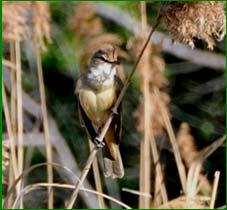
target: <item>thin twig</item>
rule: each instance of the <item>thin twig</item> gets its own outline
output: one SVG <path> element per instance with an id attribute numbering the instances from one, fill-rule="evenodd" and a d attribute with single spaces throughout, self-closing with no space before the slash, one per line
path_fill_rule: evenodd
<path id="1" fill-rule="evenodd" d="M 41 103 L 41 107 L 43 118 L 43 122 L 45 138 L 46 152 L 48 166 L 47 164 L 47 173 L 48 183 L 53 183 L 53 169 L 51 164 L 52 162 L 52 148 L 49 131 L 48 120 L 46 102 L 45 90 L 44 88 L 43 73 L 41 59 L 40 54 L 40 50 L 38 46 L 36 44 L 35 49 L 37 65 L 38 76 L 39 84 L 40 95 Z M 49 191 L 48 196 L 48 208 L 51 209 L 53 208 L 53 192 L 50 187 L 48 190 Z"/>
<path id="2" fill-rule="evenodd" d="M 216 171 L 214 175 L 214 181 L 212 195 L 211 197 L 210 208 L 213 209 L 215 205 L 215 203 L 217 192 L 218 186 L 220 175 L 220 171 Z"/>
<path id="3" fill-rule="evenodd" d="M 159 23 L 161 16 L 158 16 L 157 20 L 149 35 L 145 44 L 139 55 L 137 60 L 132 69 L 130 74 L 124 84 L 124 86 L 120 94 L 119 95 L 117 100 L 114 106 L 113 111 L 114 112 L 116 111 L 124 96 L 126 92 L 129 85 L 131 79 L 138 65 L 145 50 L 154 31 L 159 24 Z M 94 148 L 91 152 L 85 165 L 85 167 L 83 170 L 80 178 L 81 182 L 76 183 L 75 188 L 69 200 L 67 207 L 67 209 L 71 209 L 78 195 L 81 185 L 85 179 L 91 167 L 91 165 L 98 150 L 97 148 Z M 102 129 L 99 135 L 98 134 L 98 138 L 101 142 L 103 140 L 113 118 L 113 114 L 110 114 L 110 115 Z"/>

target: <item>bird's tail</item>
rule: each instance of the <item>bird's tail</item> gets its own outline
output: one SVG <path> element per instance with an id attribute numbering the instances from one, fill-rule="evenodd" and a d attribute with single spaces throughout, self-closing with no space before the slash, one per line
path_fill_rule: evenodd
<path id="1" fill-rule="evenodd" d="M 114 160 L 105 155 L 106 152 L 104 152 L 104 175 L 107 177 L 118 178 L 122 178 L 124 175 L 124 169 L 121 156 L 118 145 L 116 145 L 116 151 L 117 155 L 116 160 Z"/>

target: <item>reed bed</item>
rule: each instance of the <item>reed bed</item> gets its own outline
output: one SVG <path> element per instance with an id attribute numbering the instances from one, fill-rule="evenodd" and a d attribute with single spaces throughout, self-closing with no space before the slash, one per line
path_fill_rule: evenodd
<path id="1" fill-rule="evenodd" d="M 203 40 L 211 51 L 210 56 L 216 58 L 222 56 L 215 51 L 215 46 L 224 39 L 226 30 L 224 2 L 176 3 L 152 3 L 142 2 L 132 3 L 140 28 L 140 34 L 135 30 L 130 36 L 125 32 L 129 28 L 124 26 L 121 32 L 112 29 L 119 24 L 113 16 L 98 15 L 98 8 L 103 5 L 95 2 L 65 3 L 31 2 L 3 2 L 3 57 L 2 62 L 3 70 L 2 93 L 3 107 L 2 162 L 3 208 L 13 209 L 34 208 L 106 208 L 110 207 L 115 208 L 214 208 L 220 192 L 220 184 L 223 171 L 216 170 L 207 176 L 204 165 L 211 156 L 218 153 L 225 143 L 225 133 L 220 127 L 217 140 L 213 139 L 199 148 L 193 131 L 196 124 L 190 123 L 190 117 L 184 121 L 176 122 L 171 104 L 174 99 L 167 89 L 174 82 L 165 75 L 169 60 L 164 57 L 164 37 L 158 44 L 154 41 L 160 34 L 156 33 L 160 28 L 171 35 L 173 40 L 191 46 L 190 53 L 198 52 L 206 55 L 205 49 L 196 50 L 196 39 Z M 88 63 L 95 49 L 105 43 L 115 45 L 122 63 L 117 69 L 124 85 L 113 108 L 115 111 L 123 100 L 124 107 L 124 118 L 125 135 L 126 143 L 122 143 L 121 149 L 123 156 L 126 174 L 122 180 L 111 180 L 104 177 L 100 151 L 88 140 L 80 125 L 76 108 L 77 99 L 68 93 L 68 84 L 86 70 Z M 102 141 L 114 116 L 110 115 L 98 136 Z M 168 178 L 177 179 L 179 192 L 170 188 Z M 62 52 L 56 56 L 56 63 L 47 59 L 51 54 L 58 53 L 53 50 L 56 46 Z M 61 77 L 53 76 L 52 81 L 48 80 L 48 74 L 54 74 L 62 68 Z M 56 16 L 55 11 L 62 3 L 67 9 Z M 177 177 L 169 177 L 169 162 L 175 164 L 171 172 Z M 129 21 L 126 8 L 122 5 L 125 16 L 119 21 Z M 163 161 L 166 149 L 171 155 L 170 161 Z M 115 10 L 110 7 L 109 14 L 120 15 L 120 10 Z M 61 28 L 54 22 L 61 21 L 65 19 L 65 28 Z M 53 84 L 63 88 L 57 89 L 53 94 L 50 90 Z M 69 100 L 67 107 L 63 111 L 64 100 Z M 132 27 L 136 28 L 134 20 L 131 16 Z M 148 13 L 155 10 L 155 18 Z M 223 126 L 225 119 L 216 124 Z M 179 50 L 185 49 L 185 45 L 180 45 Z M 196 17 L 196 25 L 190 17 Z M 211 91 L 215 94 L 216 89 L 212 87 Z M 217 118 L 224 118 L 217 113 Z M 220 78 L 225 75 L 221 71 Z M 128 196 L 135 199 L 129 201 Z M 65 77 L 70 78 L 64 83 Z"/>

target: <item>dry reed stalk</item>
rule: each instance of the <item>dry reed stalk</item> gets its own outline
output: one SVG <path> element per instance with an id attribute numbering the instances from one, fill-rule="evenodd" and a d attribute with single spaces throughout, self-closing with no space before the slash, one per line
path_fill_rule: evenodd
<path id="1" fill-rule="evenodd" d="M 53 169 L 51 164 L 52 162 L 52 148 L 49 130 L 48 121 L 48 117 L 46 103 L 45 89 L 44 86 L 43 73 L 41 59 L 40 51 L 39 46 L 35 46 L 36 59 L 37 65 L 38 78 L 39 82 L 39 87 L 41 103 L 41 109 L 43 118 L 43 122 L 45 139 L 45 144 L 47 160 L 48 165 L 47 166 L 47 175 L 48 183 L 53 183 Z M 53 192 L 50 186 L 48 189 L 48 207 L 49 209 L 53 209 Z"/>
<path id="2" fill-rule="evenodd" d="M 12 125 L 10 119 L 10 115 L 7 101 L 5 89 L 4 85 L 2 83 L 2 91 L 3 105 L 3 109 L 5 117 L 7 128 L 7 130 L 9 137 L 10 152 L 11 156 L 12 166 L 13 170 L 14 178 L 17 179 L 19 175 L 18 169 L 18 165 L 16 153 L 16 148 L 14 134 L 12 129 Z M 20 190 L 18 185 L 16 189 L 17 190 L 17 194 L 18 194 Z"/>
<path id="3" fill-rule="evenodd" d="M 97 156 L 96 156 L 92 164 L 93 171 L 95 183 L 96 189 L 97 192 L 102 193 L 103 193 L 101 180 L 99 167 L 98 162 Z M 98 195 L 98 198 L 99 206 L 101 209 L 105 209 L 105 203 L 103 197 Z M 94 147 L 93 143 L 88 139 L 90 151 L 91 152 Z"/>
<path id="4" fill-rule="evenodd" d="M 154 26 L 151 30 L 147 38 L 146 42 L 143 47 L 129 75 L 126 80 L 125 79 L 124 85 L 116 101 L 112 110 L 113 110 L 103 127 L 100 133 L 97 137 L 100 141 L 104 141 L 103 140 L 109 127 L 111 123 L 113 118 L 113 113 L 117 113 L 116 112 L 116 111 L 122 100 L 126 92 L 132 78 L 142 57 L 145 50 L 149 42 L 152 35 L 159 24 L 160 22 L 160 16 L 158 15 L 157 19 Z M 97 148 L 94 148 L 91 152 L 86 163 L 84 168 L 80 177 L 80 182 L 77 182 L 75 185 L 74 191 L 73 192 L 66 207 L 67 209 L 71 209 L 78 195 L 80 189 L 91 167 L 91 165 L 98 150 Z"/>
<path id="5" fill-rule="evenodd" d="M 214 175 L 214 181 L 212 195 L 211 197 L 210 208 L 213 209 L 215 205 L 215 203 L 217 192 L 218 186 L 220 175 L 220 171 L 216 171 Z"/>
<path id="6" fill-rule="evenodd" d="M 144 119 L 143 123 L 144 127 L 143 134 L 143 138 L 140 143 L 140 182 L 139 188 L 142 193 L 150 194 L 151 186 L 151 181 L 150 183 L 151 177 L 151 163 L 150 148 L 149 144 L 150 140 L 150 129 L 151 125 L 150 118 L 150 110 L 149 89 L 149 80 L 147 80 L 147 76 L 149 68 L 149 56 L 150 52 L 149 49 L 149 45 L 148 45 L 144 52 L 144 54 L 142 58 L 141 59 L 141 64 L 138 69 L 141 75 L 141 81 L 142 85 L 141 89 L 143 96 L 144 104 L 143 102 L 144 108 L 143 106 L 144 113 L 143 111 L 144 116 L 143 119 Z M 147 24 L 146 7 L 146 3 L 141 1 L 140 5 L 141 13 L 142 33 L 145 38 L 147 36 L 146 31 Z M 150 198 L 148 197 L 140 196 L 139 199 L 139 208 L 143 209 L 144 208 L 149 208 L 150 206 Z"/>
<path id="7" fill-rule="evenodd" d="M 16 99 L 16 85 L 15 87 L 16 81 L 16 77 L 15 72 L 16 74 L 15 55 L 15 46 L 13 41 L 11 41 L 10 44 L 10 64 L 12 64 L 10 68 L 10 83 L 11 87 L 10 102 L 10 107 L 11 117 L 12 129 L 15 134 L 16 132 L 16 121 L 17 123 L 16 114 L 16 106 L 17 108 Z"/>
<path id="8" fill-rule="evenodd" d="M 156 99 L 159 103 L 161 114 L 165 123 L 165 124 L 169 137 L 171 143 L 173 148 L 174 155 L 176 162 L 178 170 L 183 192 L 186 192 L 186 173 L 185 168 L 183 164 L 182 158 L 181 158 L 178 146 L 174 132 L 170 121 L 169 116 L 167 111 L 163 105 L 160 100 L 160 93 L 159 89 L 155 88 L 153 90 L 156 97 Z"/>
<path id="9" fill-rule="evenodd" d="M 15 51 L 15 43 L 14 41 L 10 41 L 10 62 L 7 62 L 12 65 L 9 65 L 10 73 L 10 83 L 11 87 L 10 92 L 10 111 L 11 117 L 12 131 L 15 135 L 17 131 L 17 110 L 16 91 L 16 67 L 15 62 L 16 64 Z M 10 158 L 10 164 L 8 178 L 8 191 L 11 186 L 16 178 L 14 175 L 12 162 L 12 158 Z M 9 199 L 8 206 L 12 206 L 13 198 L 13 196 L 12 195 Z M 3 63 L 4 65 L 4 60 Z"/>
<path id="10" fill-rule="evenodd" d="M 160 201 L 166 202 L 168 201 L 166 189 L 163 181 L 164 178 L 159 158 L 158 151 L 155 139 L 155 135 L 161 135 L 163 132 L 163 125 L 162 120 L 157 114 L 157 106 L 151 94 L 151 86 L 161 87 L 166 84 L 166 80 L 163 75 L 164 66 L 164 62 L 159 56 L 154 53 L 154 45 L 150 45 L 146 50 L 143 58 L 138 66 L 138 70 L 141 80 L 140 84 L 141 84 L 140 88 L 143 95 L 143 102 L 142 100 L 136 112 L 135 111 L 135 116 L 138 120 L 138 124 L 137 128 L 140 132 L 144 133 L 144 138 L 146 137 L 149 143 L 144 147 L 143 141 L 141 141 L 141 157 L 140 161 L 141 167 L 140 171 L 142 176 L 144 173 L 142 168 L 148 166 L 144 166 L 144 162 L 148 162 L 150 165 L 150 158 L 148 161 L 143 159 L 142 157 L 144 153 L 144 148 L 149 147 L 149 151 L 153 151 L 151 153 L 155 168 L 155 177 L 154 196 L 153 203 L 157 206 L 162 202 Z M 137 37 L 132 43 L 128 42 L 128 47 L 133 48 L 132 53 L 132 57 L 136 57 L 141 47 L 141 43 L 145 39 L 142 37 Z M 146 6 L 144 2 L 141 5 L 141 13 L 142 31 L 145 35 L 147 30 L 146 11 Z M 144 182 L 144 177 L 140 183 L 141 184 L 149 184 Z M 161 195 L 158 193 L 161 192 Z"/>
<path id="11" fill-rule="evenodd" d="M 17 155 L 18 161 L 18 171 L 20 175 L 23 171 L 24 154 L 23 135 L 23 119 L 22 94 L 22 78 L 21 59 L 21 54 L 20 41 L 16 40 L 15 42 L 15 46 L 16 54 L 15 52 L 16 62 L 16 80 L 17 100 L 17 136 L 18 146 L 17 144 L 18 152 L 18 157 Z M 20 182 L 18 184 L 18 188 L 21 189 L 23 184 L 24 183 Z M 23 208 L 23 202 L 21 199 L 21 208 Z"/>

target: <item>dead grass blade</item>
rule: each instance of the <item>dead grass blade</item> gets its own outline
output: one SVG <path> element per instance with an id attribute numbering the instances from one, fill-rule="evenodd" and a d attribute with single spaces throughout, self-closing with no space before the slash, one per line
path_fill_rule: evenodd
<path id="1" fill-rule="evenodd" d="M 46 183 L 35 183 L 37 184 L 32 184 L 25 187 L 19 196 L 18 195 L 14 203 L 14 207 L 17 207 L 17 204 L 20 199 L 20 197 L 40 187 L 56 187 L 61 188 L 74 189 L 74 185 L 64 184 L 54 183 L 50 184 Z M 132 209 L 131 207 L 124 203 L 112 197 L 102 193 L 89 189 L 85 188 L 81 188 L 80 190 L 87 192 L 92 193 L 107 199 L 116 203 L 127 209 Z"/>
<path id="2" fill-rule="evenodd" d="M 212 194 L 211 198 L 210 207 L 212 209 L 214 209 L 215 203 L 217 192 L 218 186 L 220 175 L 220 171 L 216 171 L 214 175 L 214 181 Z"/>
<path id="3" fill-rule="evenodd" d="M 122 191 L 132 193 L 130 194 L 140 195 L 138 196 L 143 196 L 151 198 L 152 196 L 149 194 L 134 190 L 126 188 L 122 188 Z"/>
<path id="4" fill-rule="evenodd" d="M 167 112 L 164 107 L 163 107 L 161 103 L 160 104 L 159 102 L 160 106 L 161 114 L 164 120 L 165 124 L 169 137 L 171 143 L 173 148 L 174 155 L 176 162 L 178 170 L 181 183 L 183 191 L 186 192 L 186 173 L 185 168 L 183 164 L 182 158 L 181 158 L 178 146 L 174 132 Z M 160 93 L 159 89 L 155 88 L 153 89 L 158 102 L 159 101 L 160 102 Z"/>

